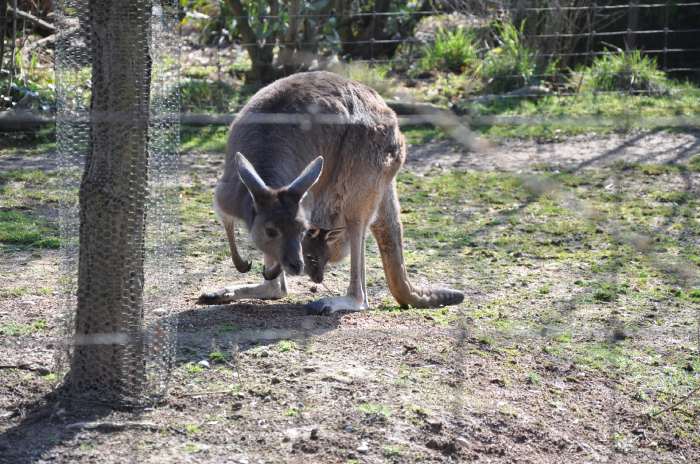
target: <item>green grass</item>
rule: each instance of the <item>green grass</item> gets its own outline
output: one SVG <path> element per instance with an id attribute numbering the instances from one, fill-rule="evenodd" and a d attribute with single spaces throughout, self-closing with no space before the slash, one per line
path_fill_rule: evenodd
<path id="1" fill-rule="evenodd" d="M 38 320 L 28 324 L 12 322 L 0 324 L 0 335 L 13 336 L 22 336 L 40 333 L 47 329 L 47 324 L 45 320 Z"/>
<path id="2" fill-rule="evenodd" d="M 372 403 L 363 403 L 357 406 L 357 410 L 362 413 L 368 415 L 372 415 L 387 418 L 391 416 L 391 410 L 388 406 L 380 404 Z"/>
<path id="3" fill-rule="evenodd" d="M 226 148 L 228 127 L 222 126 L 211 126 L 207 127 L 183 127 L 181 133 L 181 147 L 182 152 L 209 152 L 224 153 Z"/>
<path id="4" fill-rule="evenodd" d="M 497 47 L 491 49 L 486 53 L 480 75 L 485 83 L 485 89 L 487 93 L 499 94 L 518 89 L 531 82 L 536 69 L 535 53 L 523 43 L 523 33 L 524 23 L 519 28 L 509 22 L 496 23 L 495 28 Z"/>
<path id="5" fill-rule="evenodd" d="M 45 221 L 34 217 L 27 213 L 23 213 L 18 211 L 0 211 L 0 244 L 41 248 L 58 248 L 60 244 L 55 226 L 51 226 Z"/>
<path id="6" fill-rule="evenodd" d="M 12 288 L 8 288 L 0 289 L 0 298 L 18 298 L 25 295 L 29 293 L 29 289 L 26 287 L 14 287 Z"/>
<path id="7" fill-rule="evenodd" d="M 401 457 L 404 452 L 404 448 L 399 445 L 385 445 L 382 449 L 382 455 L 387 458 L 391 459 L 393 458 L 397 458 Z"/>
<path id="8" fill-rule="evenodd" d="M 185 431 L 188 436 L 196 435 L 200 433 L 201 433 L 201 429 L 198 425 L 194 424 L 186 424 L 185 427 Z"/>
<path id="9" fill-rule="evenodd" d="M 185 364 L 185 370 L 188 374 L 193 376 L 201 373 L 205 370 L 201 365 L 190 362 L 190 363 Z"/>
<path id="10" fill-rule="evenodd" d="M 687 85 L 679 85 L 676 93 L 672 96 L 660 96 L 584 93 L 572 96 L 547 96 L 536 100 L 515 98 L 472 103 L 461 109 L 471 114 L 473 128 L 485 135 L 495 138 L 511 137 L 522 138 L 550 138 L 594 132 L 603 133 L 636 129 L 648 129 L 674 127 L 677 117 L 700 117 L 697 101 L 700 97 L 700 89 Z"/>
<path id="11" fill-rule="evenodd" d="M 297 344 L 293 341 L 289 340 L 282 340 L 277 343 L 276 347 L 279 352 L 283 353 L 297 350 L 298 348 Z"/>
<path id="12" fill-rule="evenodd" d="M 32 170 L 24 169 L 18 169 L 16 170 L 9 170 L 4 172 L 0 172 L 0 184 L 11 182 L 22 182 L 32 184 L 37 184 L 46 182 L 50 177 L 45 171 L 37 169 Z"/>
<path id="13" fill-rule="evenodd" d="M 32 156 L 54 151 L 56 147 L 55 142 L 55 128 L 52 124 L 36 130 L 12 132 L 4 132 L 0 133 L 0 157 L 7 156 Z"/>
<path id="14" fill-rule="evenodd" d="M 626 52 L 621 50 L 616 53 L 610 53 L 595 58 L 591 66 L 579 69 L 572 77 L 572 84 L 580 87 L 581 91 L 612 91 L 643 92 L 653 95 L 660 95 L 667 94 L 671 91 L 672 85 L 664 72 L 658 69 L 655 57 L 641 55 L 640 50 Z"/>
<path id="15" fill-rule="evenodd" d="M 381 64 L 377 65 L 371 65 L 361 62 L 353 63 L 339 65 L 331 69 L 335 73 L 345 77 L 362 83 L 372 88 L 384 98 L 393 98 L 396 87 L 396 82 L 389 76 L 390 66 Z"/>
<path id="16" fill-rule="evenodd" d="M 219 81 L 211 81 L 204 79 L 195 78 L 191 79 L 185 79 L 181 82 L 179 87 L 181 107 L 181 111 L 186 112 L 235 112 L 242 107 L 249 98 L 254 94 L 258 87 L 249 85 L 243 85 L 235 86 Z"/>
<path id="17" fill-rule="evenodd" d="M 443 131 L 436 127 L 430 126 L 404 126 L 400 129 L 409 145 L 417 145 L 431 143 L 429 142 L 440 140 L 446 137 L 446 135 Z"/>
<path id="18" fill-rule="evenodd" d="M 209 354 L 209 360 L 215 363 L 222 363 L 226 362 L 228 358 L 227 354 L 219 351 L 214 351 Z"/>

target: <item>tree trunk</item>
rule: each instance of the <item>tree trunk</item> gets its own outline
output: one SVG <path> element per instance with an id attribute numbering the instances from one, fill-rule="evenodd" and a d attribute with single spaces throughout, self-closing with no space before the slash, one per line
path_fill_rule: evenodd
<path id="1" fill-rule="evenodd" d="M 151 5 L 147 0 L 89 0 L 89 13 L 92 62 L 92 93 L 90 123 L 90 144 L 80 189 L 80 242 L 75 343 L 67 384 L 78 394 L 104 401 L 129 402 L 142 396 L 145 371 L 142 340 L 143 311 L 145 208 L 147 194 L 148 136 L 151 62 L 149 48 Z"/>

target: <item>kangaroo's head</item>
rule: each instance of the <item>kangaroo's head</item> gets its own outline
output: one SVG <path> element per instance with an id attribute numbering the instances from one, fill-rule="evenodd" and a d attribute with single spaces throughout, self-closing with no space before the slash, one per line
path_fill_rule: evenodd
<path id="1" fill-rule="evenodd" d="M 345 231 L 343 228 L 333 229 L 329 229 L 312 228 L 306 231 L 302 244 L 304 259 L 305 272 L 314 282 L 319 283 L 323 282 L 325 267 L 330 262 L 337 262 L 347 255 L 349 250 L 345 236 Z"/>
<path id="2" fill-rule="evenodd" d="M 303 197 L 319 178 L 323 167 L 323 157 L 318 157 L 313 161 L 287 186 L 275 189 L 268 187 L 258 174 L 253 166 L 241 153 L 236 153 L 239 176 L 253 198 L 255 212 L 250 231 L 251 237 L 257 248 L 280 264 L 285 271 L 291 275 L 298 275 L 302 273 L 304 266 L 301 243 L 307 227 L 305 212 L 300 204 Z"/>

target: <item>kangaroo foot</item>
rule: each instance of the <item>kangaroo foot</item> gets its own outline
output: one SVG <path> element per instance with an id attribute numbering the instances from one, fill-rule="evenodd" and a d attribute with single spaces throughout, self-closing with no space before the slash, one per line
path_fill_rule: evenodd
<path id="1" fill-rule="evenodd" d="M 239 300 L 250 299 L 274 300 L 285 297 L 287 293 L 281 286 L 274 281 L 265 281 L 264 283 L 252 286 L 227 287 L 210 292 L 203 292 L 199 297 L 197 303 L 208 305 L 224 304 Z"/>
<path id="2" fill-rule="evenodd" d="M 368 309 L 367 303 L 359 301 L 354 298 L 347 296 L 340 297 L 330 297 L 317 300 L 306 305 L 307 311 L 311 314 L 323 315 L 324 314 L 332 314 L 338 312 L 355 312 Z"/>

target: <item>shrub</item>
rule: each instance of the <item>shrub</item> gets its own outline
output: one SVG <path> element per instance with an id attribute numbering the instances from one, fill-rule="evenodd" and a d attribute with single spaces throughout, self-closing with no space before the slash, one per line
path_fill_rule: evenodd
<path id="1" fill-rule="evenodd" d="M 655 58 L 642 55 L 638 49 L 631 52 L 625 52 L 620 50 L 616 53 L 606 54 L 595 58 L 590 67 L 580 69 L 574 79 L 578 79 L 579 88 L 583 91 L 623 91 L 633 93 L 647 93 L 653 95 L 661 95 L 668 94 L 670 89 L 670 83 L 664 72 L 658 69 Z"/>
<path id="2" fill-rule="evenodd" d="M 443 29 L 439 29 L 436 33 L 434 42 L 424 47 L 417 67 L 420 72 L 441 71 L 447 71 L 457 73 L 461 73 L 467 71 L 474 71 L 478 65 L 478 53 L 476 45 L 476 37 L 473 31 L 460 27 L 451 31 Z"/>
<path id="3" fill-rule="evenodd" d="M 524 22 L 519 29 L 511 23 L 502 22 L 495 25 L 497 47 L 493 48 L 486 54 L 482 70 L 482 75 L 485 80 L 487 90 L 491 93 L 503 93 L 520 88 L 530 83 L 534 76 L 536 67 L 535 53 L 524 45 L 522 39 Z"/>

